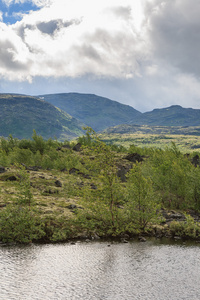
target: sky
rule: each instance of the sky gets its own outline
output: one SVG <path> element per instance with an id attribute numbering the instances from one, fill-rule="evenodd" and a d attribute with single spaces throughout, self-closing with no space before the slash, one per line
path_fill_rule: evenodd
<path id="1" fill-rule="evenodd" d="M 31 95 L 35 95 L 76 92 L 81 93 L 90 93 L 105 97 L 129 105 L 142 112 L 174 105 L 178 105 L 200 109 L 200 0 L 58 0 L 0 0 L 0 93 L 17 93 Z"/>

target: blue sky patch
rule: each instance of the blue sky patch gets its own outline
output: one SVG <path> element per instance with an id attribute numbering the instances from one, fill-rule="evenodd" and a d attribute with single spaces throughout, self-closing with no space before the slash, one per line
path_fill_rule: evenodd
<path id="1" fill-rule="evenodd" d="M 33 2 L 28 1 L 24 3 L 13 3 L 8 6 L 1 0 L 0 1 L 0 10 L 3 14 L 3 22 L 7 24 L 13 24 L 22 19 L 22 18 L 20 15 L 20 13 L 24 14 L 28 14 L 30 10 L 35 11 L 36 11 L 40 9 L 39 7 L 32 3 Z"/>

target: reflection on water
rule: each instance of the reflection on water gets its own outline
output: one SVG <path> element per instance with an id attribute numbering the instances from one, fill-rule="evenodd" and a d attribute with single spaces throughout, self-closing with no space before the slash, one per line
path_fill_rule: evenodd
<path id="1" fill-rule="evenodd" d="M 132 242 L 127 244 L 113 243 L 108 248 L 108 242 L 75 243 L 76 245 L 67 244 L 51 245 L 38 245 L 7 247 L 0 246 L 0 299 L 5 300 L 25 300 L 65 299 L 74 300 L 78 299 L 85 300 L 95 299 L 110 300 L 142 299 L 147 300 L 183 299 L 193 300 L 200 299 L 200 247 L 195 245 L 191 246 L 176 244 L 162 244 L 158 242 L 149 241 L 145 243 Z"/>

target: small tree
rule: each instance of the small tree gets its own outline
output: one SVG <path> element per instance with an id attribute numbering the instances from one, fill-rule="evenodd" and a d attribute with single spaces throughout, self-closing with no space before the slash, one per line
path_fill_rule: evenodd
<path id="1" fill-rule="evenodd" d="M 97 188 L 95 189 L 91 189 L 90 186 L 85 188 L 83 197 L 84 201 L 84 206 L 87 206 L 87 214 L 91 215 L 92 219 L 98 221 L 101 227 L 103 227 L 108 233 L 112 234 L 116 234 L 120 229 L 120 221 L 119 217 L 120 213 L 119 204 L 123 202 L 123 188 L 117 175 L 116 161 L 114 156 L 114 152 L 112 152 L 111 148 L 99 139 L 96 134 L 91 128 L 87 128 L 87 133 L 86 135 L 90 134 L 92 136 L 90 138 L 93 142 L 91 147 L 86 147 L 85 150 L 86 155 L 88 155 L 88 161 L 87 166 L 90 170 L 90 172 L 93 172 L 97 178 L 96 184 Z"/>
<path id="2" fill-rule="evenodd" d="M 17 198 L 17 204 L 20 205 L 28 205 L 30 209 L 30 207 L 33 201 L 33 195 L 31 191 L 31 186 L 30 179 L 29 175 L 23 167 L 20 167 L 19 178 L 19 182 L 18 186 L 19 190 Z"/>
<path id="3" fill-rule="evenodd" d="M 128 217 L 129 227 L 135 229 L 144 230 L 150 222 L 158 221 L 158 217 L 157 211 L 160 207 L 157 196 L 153 190 L 152 182 L 149 178 L 145 178 L 142 173 L 142 169 L 140 165 L 136 164 L 130 171 L 128 178 L 127 187 L 127 204 L 126 208 Z"/>
<path id="4" fill-rule="evenodd" d="M 37 135 L 35 130 L 33 130 L 33 133 L 32 138 L 34 142 L 33 143 L 34 152 L 35 152 L 39 151 L 41 155 L 43 155 L 46 148 L 46 143 L 44 139 L 43 140 L 42 136 Z"/>

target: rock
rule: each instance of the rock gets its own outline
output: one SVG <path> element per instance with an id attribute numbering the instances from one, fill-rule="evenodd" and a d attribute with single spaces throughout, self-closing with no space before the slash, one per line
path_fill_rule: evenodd
<path id="1" fill-rule="evenodd" d="M 0 166 L 0 173 L 2 173 L 6 172 L 6 171 L 5 167 Z"/>
<path id="2" fill-rule="evenodd" d="M 96 190 L 97 188 L 97 186 L 93 183 L 90 184 L 91 188 L 92 189 Z"/>
<path id="3" fill-rule="evenodd" d="M 121 179 L 122 182 L 126 182 L 127 180 L 126 175 L 132 167 L 131 165 L 120 165 L 122 166 L 118 166 L 117 176 Z"/>
<path id="4" fill-rule="evenodd" d="M 82 144 L 78 143 L 72 148 L 74 151 L 78 151 L 77 152 L 81 150 L 81 145 Z"/>
<path id="5" fill-rule="evenodd" d="M 70 205 L 66 207 L 69 209 L 76 209 L 78 207 L 74 204 L 70 204 Z"/>
<path id="6" fill-rule="evenodd" d="M 183 215 L 185 214 L 177 213 L 173 213 L 169 216 L 174 220 L 180 220 L 180 219 L 184 220 L 187 218 Z"/>
<path id="7" fill-rule="evenodd" d="M 86 179 L 91 179 L 91 176 L 87 174 L 85 174 L 81 172 L 77 173 L 80 175 L 81 175 Z"/>
<path id="8" fill-rule="evenodd" d="M 58 194 L 59 193 L 58 190 L 53 190 L 49 188 L 48 190 L 48 188 L 44 190 L 43 193 L 48 194 Z"/>
<path id="9" fill-rule="evenodd" d="M 121 239 L 130 239 L 130 236 L 128 234 L 124 233 L 123 232 L 120 236 Z"/>
<path id="10" fill-rule="evenodd" d="M 174 239 L 176 240 L 180 240 L 183 239 L 179 236 L 174 236 Z"/>
<path id="11" fill-rule="evenodd" d="M 197 212 L 193 210 L 189 210 L 188 213 L 191 217 L 193 217 L 195 221 L 199 221 L 200 217 L 200 214 Z"/>
<path id="12" fill-rule="evenodd" d="M 129 154 L 123 158 L 125 159 L 135 163 L 138 162 L 142 162 L 144 160 L 142 156 L 137 153 L 133 153 Z"/>
<path id="13" fill-rule="evenodd" d="M 97 240 L 101 239 L 100 238 L 95 232 L 92 236 L 92 239 Z"/>
<path id="14" fill-rule="evenodd" d="M 83 177 L 87 179 L 91 179 L 91 177 L 87 174 L 82 173 L 84 172 L 80 172 L 80 170 L 76 168 L 72 168 L 69 170 L 69 174 L 77 174 L 82 176 Z"/>
<path id="15" fill-rule="evenodd" d="M 38 166 L 30 166 L 26 168 L 31 171 L 37 171 L 42 168 Z"/>
<path id="16" fill-rule="evenodd" d="M 79 172 L 80 170 L 76 168 L 72 168 L 69 170 L 69 174 L 74 174 Z"/>
<path id="17" fill-rule="evenodd" d="M 140 236 L 138 238 L 140 242 L 146 242 L 146 239 L 144 237 Z"/>
<path id="18" fill-rule="evenodd" d="M 123 238 L 121 238 L 121 242 L 124 243 L 128 243 L 128 240 Z"/>
<path id="19" fill-rule="evenodd" d="M 16 181 L 17 180 L 16 176 L 13 175 L 9 177 L 5 180 L 8 181 Z"/>
<path id="20" fill-rule="evenodd" d="M 194 166 L 197 167 L 197 164 L 198 166 L 200 161 L 199 160 L 199 155 L 195 155 L 192 159 L 192 161 L 191 161 Z"/>
<path id="21" fill-rule="evenodd" d="M 62 185 L 61 181 L 57 180 L 55 182 L 56 187 L 62 187 Z"/>
<path id="22" fill-rule="evenodd" d="M 163 210 L 161 212 L 163 217 L 166 219 L 166 223 L 170 222 L 174 220 L 178 221 L 182 221 L 186 219 L 185 215 L 182 213 L 177 212 L 172 210 L 173 211 L 169 211 Z"/>

